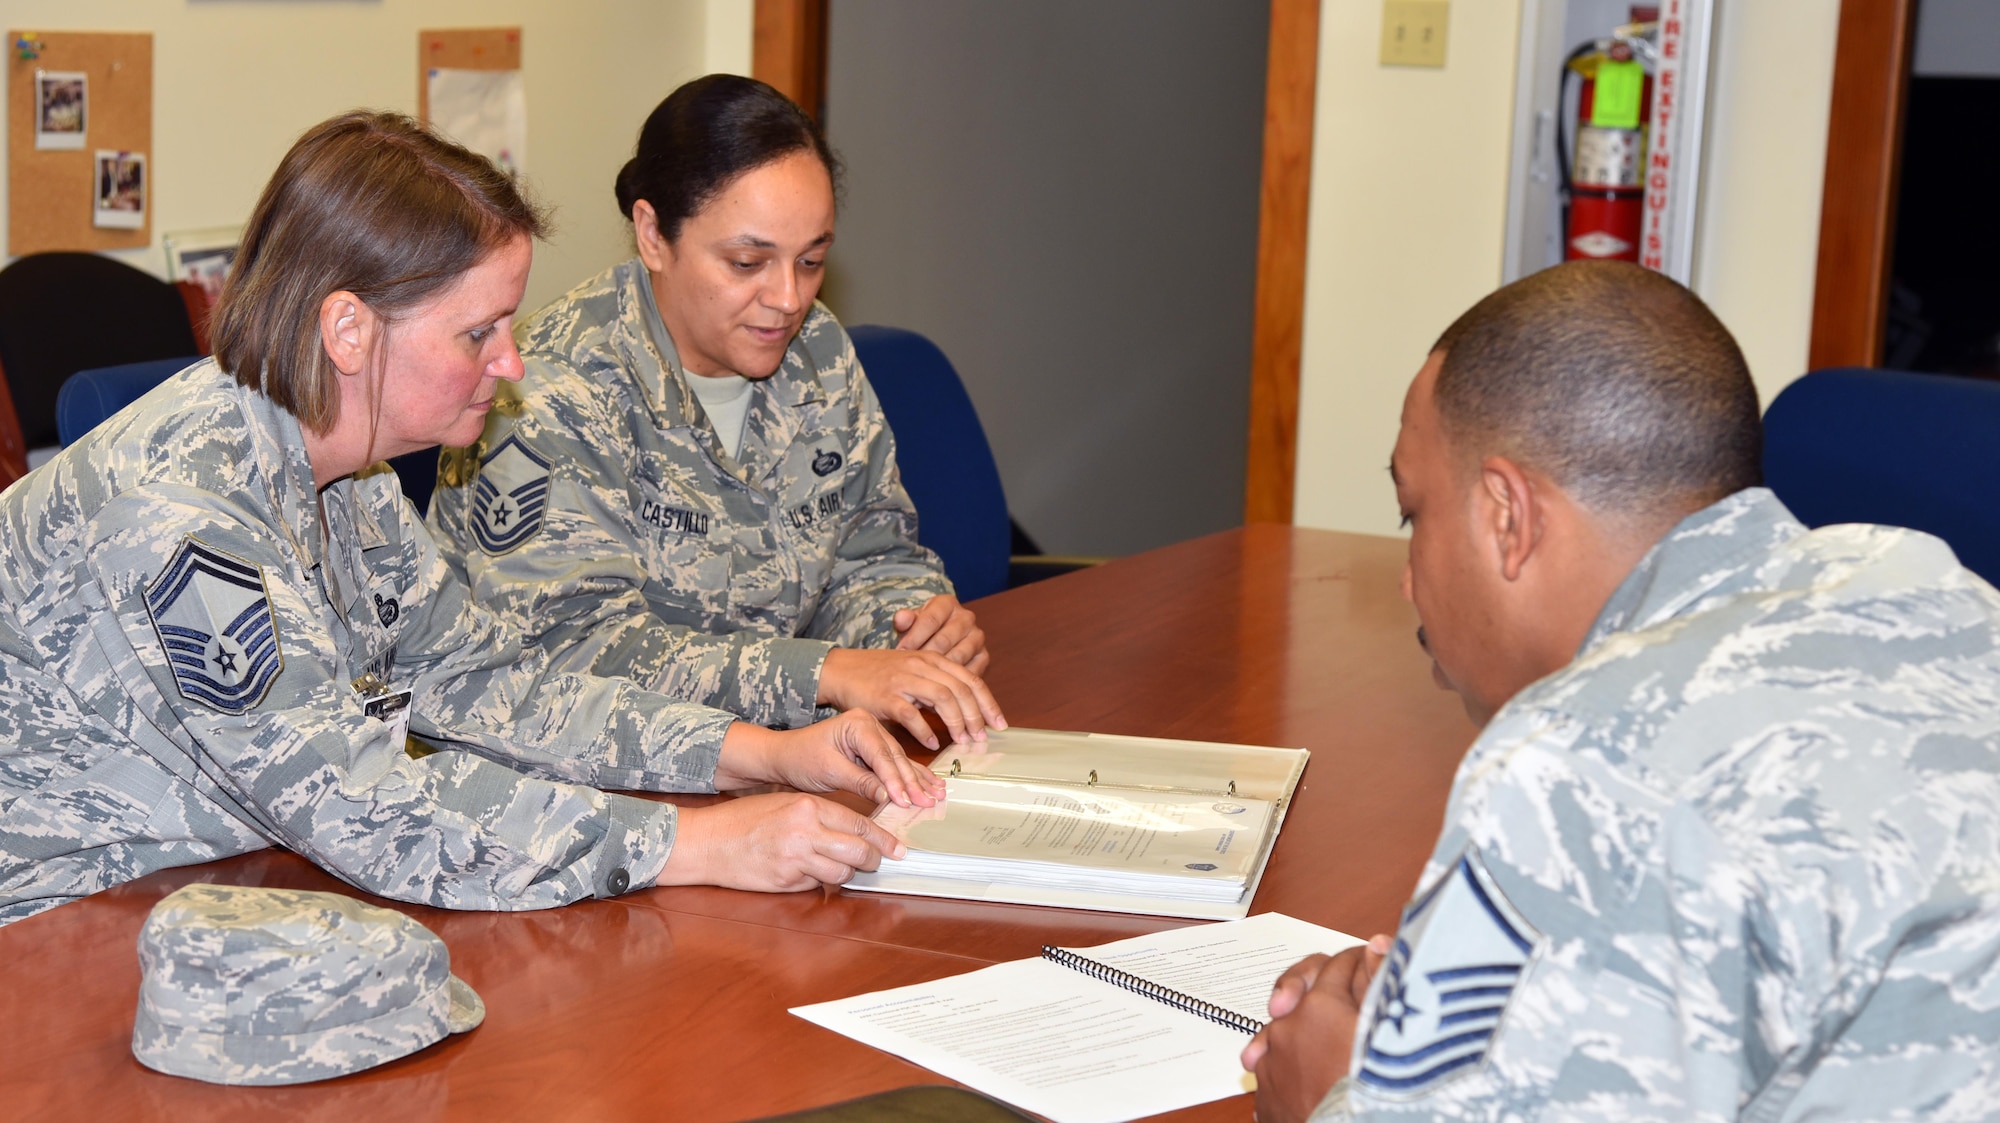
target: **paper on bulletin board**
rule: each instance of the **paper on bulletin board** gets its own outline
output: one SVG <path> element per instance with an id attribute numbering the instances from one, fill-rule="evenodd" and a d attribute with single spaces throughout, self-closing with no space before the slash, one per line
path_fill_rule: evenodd
<path id="1" fill-rule="evenodd" d="M 88 129 L 88 73 L 37 70 L 34 77 L 36 96 L 36 150 L 78 150 L 84 147 Z"/>
<path id="2" fill-rule="evenodd" d="M 431 68 L 427 83 L 429 119 L 435 129 L 491 160 L 511 175 L 522 175 L 526 165 L 526 109 L 522 71 Z"/>
<path id="3" fill-rule="evenodd" d="M 93 181 L 93 226 L 101 228 L 135 230 L 145 227 L 147 184 L 146 157 L 143 153 L 114 150 L 95 151 Z"/>

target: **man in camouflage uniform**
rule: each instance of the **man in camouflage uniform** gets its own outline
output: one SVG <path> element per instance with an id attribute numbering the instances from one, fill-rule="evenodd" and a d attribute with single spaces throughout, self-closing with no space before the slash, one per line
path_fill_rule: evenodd
<path id="1" fill-rule="evenodd" d="M 445 452 L 428 522 L 448 560 L 464 574 L 480 602 L 509 618 L 562 669 L 629 677 L 664 693 L 713 705 L 762 724 L 798 727 L 820 712 L 822 666 L 834 647 L 895 647 L 897 615 L 952 592 L 937 556 L 917 542 L 917 516 L 898 477 L 892 435 L 843 329 L 823 305 L 813 304 L 774 374 L 754 380 L 740 449 L 730 456 L 695 396 L 658 308 L 646 264 L 633 258 L 582 284 L 536 315 L 517 332 L 526 372 L 517 397 L 500 399 L 478 447 Z"/>
<path id="2" fill-rule="evenodd" d="M 1399 502 L 1414 528 L 1406 580 L 1439 674 L 1486 726 L 1458 771 L 1441 835 L 1397 934 L 1342 958 L 1307 960 L 1286 975 L 1272 998 L 1273 1022 L 1245 1053 L 1259 1077 L 1259 1119 L 1457 1119 L 1989 1119 L 2000 1109 L 2000 593 L 1960 566 L 1944 543 L 1915 532 L 1859 525 L 1806 531 L 1756 479 L 1759 441 L 1754 391 L 1733 340 L 1689 292 L 1634 266 L 1578 262 L 1528 278 L 1483 301 L 1446 334 L 1410 389 L 1393 463 Z"/>
<path id="3" fill-rule="evenodd" d="M 0 783 L 0 925 L 151 872 L 283 844 L 360 888 L 401 899 L 460 909 L 534 909 L 650 885 L 663 873 L 678 832 L 674 807 L 582 786 L 712 791 L 731 715 L 650 692 L 629 681 L 557 673 L 521 651 L 516 634 L 477 606 L 445 564 L 386 469 L 341 479 L 319 493 L 298 420 L 206 361 L 178 375 L 0 496 Z M 401 721 L 428 740 L 460 750 L 410 758 Z"/>

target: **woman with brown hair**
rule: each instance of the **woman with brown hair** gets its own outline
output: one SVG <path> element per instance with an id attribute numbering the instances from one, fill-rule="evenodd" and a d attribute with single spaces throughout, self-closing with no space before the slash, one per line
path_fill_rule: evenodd
<path id="1" fill-rule="evenodd" d="M 774 732 L 619 681 L 553 673 L 477 603 L 442 560 L 380 459 L 478 435 L 497 385 L 522 374 L 510 327 L 544 219 L 491 164 L 400 116 L 353 112 L 310 129 L 287 154 L 254 211 L 215 319 L 216 358 L 189 367 L 0 496 L 0 792 L 0 925 L 155 870 L 280 844 L 358 886 L 390 897 L 455 908 L 534 909 L 659 883 L 703 882 L 774 891 L 842 881 L 896 845 L 861 814 L 807 795 L 765 795 L 687 811 L 595 788 L 709 791 L 771 783 L 928 804 L 941 789 L 868 714 L 849 713 L 794 732 Z M 406 728 L 446 750 L 415 758 L 404 750 Z"/>

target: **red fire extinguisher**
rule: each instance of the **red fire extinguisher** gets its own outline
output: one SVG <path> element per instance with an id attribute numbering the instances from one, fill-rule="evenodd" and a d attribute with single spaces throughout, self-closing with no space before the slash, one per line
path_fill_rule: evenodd
<path id="1" fill-rule="evenodd" d="M 1563 137 L 1558 139 L 1557 150 L 1563 178 L 1565 259 L 1610 259 L 1638 262 L 1644 205 L 1645 148 L 1651 105 L 1651 77 L 1635 55 L 1632 41 L 1621 35 L 1618 39 L 1589 42 L 1574 50 L 1564 64 L 1565 84 L 1572 74 L 1582 79 L 1573 153 Z"/>

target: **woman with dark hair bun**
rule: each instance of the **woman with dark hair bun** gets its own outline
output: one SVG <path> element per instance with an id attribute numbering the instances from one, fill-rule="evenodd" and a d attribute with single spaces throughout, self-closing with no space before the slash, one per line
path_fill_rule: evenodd
<path id="1" fill-rule="evenodd" d="M 957 603 L 938 558 L 916 542 L 917 517 L 895 469 L 893 439 L 845 332 L 816 297 L 833 237 L 839 165 L 816 122 L 766 83 L 714 74 L 682 85 L 652 112 L 615 184 L 619 208 L 633 223 L 638 256 L 590 279 L 535 315 L 519 333 L 527 374 L 517 395 L 493 412 L 478 446 L 446 455 L 430 524 L 483 603 L 506 615 L 561 668 L 630 677 L 647 687 L 782 727 L 809 722 L 822 707 L 861 708 L 939 746 L 919 707 L 935 711 L 955 742 L 978 738 L 1005 722 L 981 675 L 989 657 L 974 615 Z"/>
<path id="2" fill-rule="evenodd" d="M 772 784 L 930 805 L 943 783 L 910 760 L 874 718 L 855 711 L 801 730 L 777 732 L 616 679 L 554 672 L 476 600 L 443 560 L 381 458 L 477 438 L 498 387 L 522 376 L 511 328 L 543 217 L 490 162 L 396 114 L 352 112 L 310 129 L 287 153 L 252 213 L 215 317 L 216 357 L 185 369 L 0 495 L 0 841 L 0 925 L 157 870 L 273 846 L 290 848 L 354 885 L 389 897 L 452 908 L 528 910 L 665 883 L 702 882 L 773 891 L 841 881 L 897 846 L 859 812 L 805 794 L 761 795 L 688 810 L 597 788 L 709 791 Z M 407 753 L 408 729 L 444 751 Z"/>

